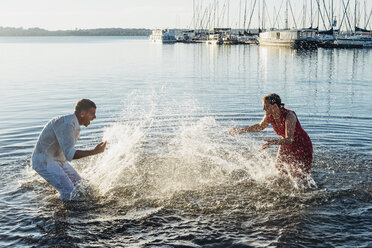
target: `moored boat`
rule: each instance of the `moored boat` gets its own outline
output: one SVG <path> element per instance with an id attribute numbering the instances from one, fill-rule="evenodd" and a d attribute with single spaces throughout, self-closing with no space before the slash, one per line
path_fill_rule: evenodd
<path id="1" fill-rule="evenodd" d="M 156 29 L 158 30 L 153 30 L 152 33 L 149 38 L 150 40 L 151 41 L 159 43 L 174 43 L 177 41 L 173 30 L 163 29 Z"/>
<path id="2" fill-rule="evenodd" d="M 237 43 L 237 39 L 236 36 L 231 33 L 231 28 L 214 28 L 209 31 L 207 41 L 206 39 L 206 44 L 235 44 Z"/>
<path id="3" fill-rule="evenodd" d="M 334 41 L 334 46 L 340 48 L 358 48 L 369 47 L 372 42 L 372 36 L 362 35 L 357 35 L 353 36 L 337 37 Z"/>
<path id="4" fill-rule="evenodd" d="M 303 49 L 316 48 L 317 46 L 316 31 L 312 29 L 298 29 L 296 30 L 276 30 L 264 31 L 260 33 L 258 39 L 259 45 L 270 46 L 280 46 L 293 48 L 298 49 Z"/>

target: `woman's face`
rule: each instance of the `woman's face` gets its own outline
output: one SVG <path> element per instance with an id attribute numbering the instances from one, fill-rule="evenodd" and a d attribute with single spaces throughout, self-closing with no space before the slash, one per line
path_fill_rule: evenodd
<path id="1" fill-rule="evenodd" d="M 263 110 L 265 111 L 266 115 L 271 115 L 275 113 L 275 108 L 276 104 L 272 105 L 270 104 L 268 100 L 265 101 L 264 99 L 263 104 Z"/>

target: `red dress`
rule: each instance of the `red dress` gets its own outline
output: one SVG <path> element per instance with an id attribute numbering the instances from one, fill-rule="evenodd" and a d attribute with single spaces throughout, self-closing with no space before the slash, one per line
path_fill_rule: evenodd
<path id="1" fill-rule="evenodd" d="M 283 163 L 290 165 L 290 174 L 301 177 L 305 174 L 309 174 L 313 158 L 313 149 L 311 139 L 302 127 L 298 119 L 296 114 L 292 111 L 281 107 L 281 115 L 279 127 L 275 124 L 274 119 L 272 115 L 268 116 L 268 122 L 272 125 L 275 132 L 280 136 L 285 137 L 285 128 L 286 123 L 285 123 L 287 115 L 291 112 L 295 114 L 296 116 L 296 123 L 293 142 L 289 145 L 281 145 L 279 149 L 278 156 L 278 163 L 277 165 L 279 170 L 285 173 L 288 173 L 283 167 Z"/>

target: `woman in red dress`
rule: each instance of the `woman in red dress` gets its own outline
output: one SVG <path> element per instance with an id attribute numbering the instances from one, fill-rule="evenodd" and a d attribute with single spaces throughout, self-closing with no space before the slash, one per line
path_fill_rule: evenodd
<path id="1" fill-rule="evenodd" d="M 273 145 L 279 145 L 276 166 L 279 171 L 285 174 L 289 174 L 293 176 L 302 178 L 309 175 L 313 158 L 313 149 L 311 139 L 302 127 L 296 115 L 293 111 L 284 108 L 284 104 L 281 102 L 281 98 L 276 94 L 271 94 L 263 97 L 263 110 L 265 111 L 265 115 L 261 122 L 257 124 L 244 128 L 239 128 L 235 127 L 230 130 L 231 135 L 239 134 L 249 132 L 258 132 L 263 130 L 270 124 L 272 125 L 274 130 L 281 138 L 279 139 L 264 139 L 265 143 L 262 147 L 263 150 Z"/>

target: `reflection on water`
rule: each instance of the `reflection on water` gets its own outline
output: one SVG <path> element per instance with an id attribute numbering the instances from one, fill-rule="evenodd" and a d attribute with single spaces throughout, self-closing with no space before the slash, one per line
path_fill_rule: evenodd
<path id="1" fill-rule="evenodd" d="M 203 44 L 176 44 L 164 46 L 147 42 L 147 40 L 103 37 L 35 38 L 0 38 L 0 90 L 3 94 L 0 100 L 0 151 L 1 163 L 0 202 L 2 229 L 0 246 L 19 247 L 95 247 L 161 246 L 180 247 L 227 247 L 231 246 L 254 247 L 297 247 L 368 246 L 372 230 L 370 226 L 372 193 L 370 172 L 372 143 L 371 115 L 368 111 L 371 88 L 370 64 L 372 51 L 355 49 L 346 50 L 326 49 L 303 51 L 280 48 L 249 46 L 207 46 Z M 77 98 L 88 97 L 98 103 L 97 117 L 88 128 L 83 128 L 77 148 L 86 149 L 102 139 L 108 141 L 106 153 L 77 161 L 73 164 L 85 179 L 76 202 L 67 203 L 59 202 L 56 192 L 29 167 L 31 152 L 43 125 L 53 116 L 71 113 Z M 261 152 L 262 138 L 276 136 L 270 128 L 261 133 L 231 136 L 226 133 L 233 126 L 246 126 L 260 121 L 263 115 L 261 103 L 262 96 L 274 92 L 281 95 L 287 108 L 295 110 L 303 126 L 313 141 L 315 154 L 311 177 L 304 181 L 279 177 L 274 165 L 276 148 Z"/>

